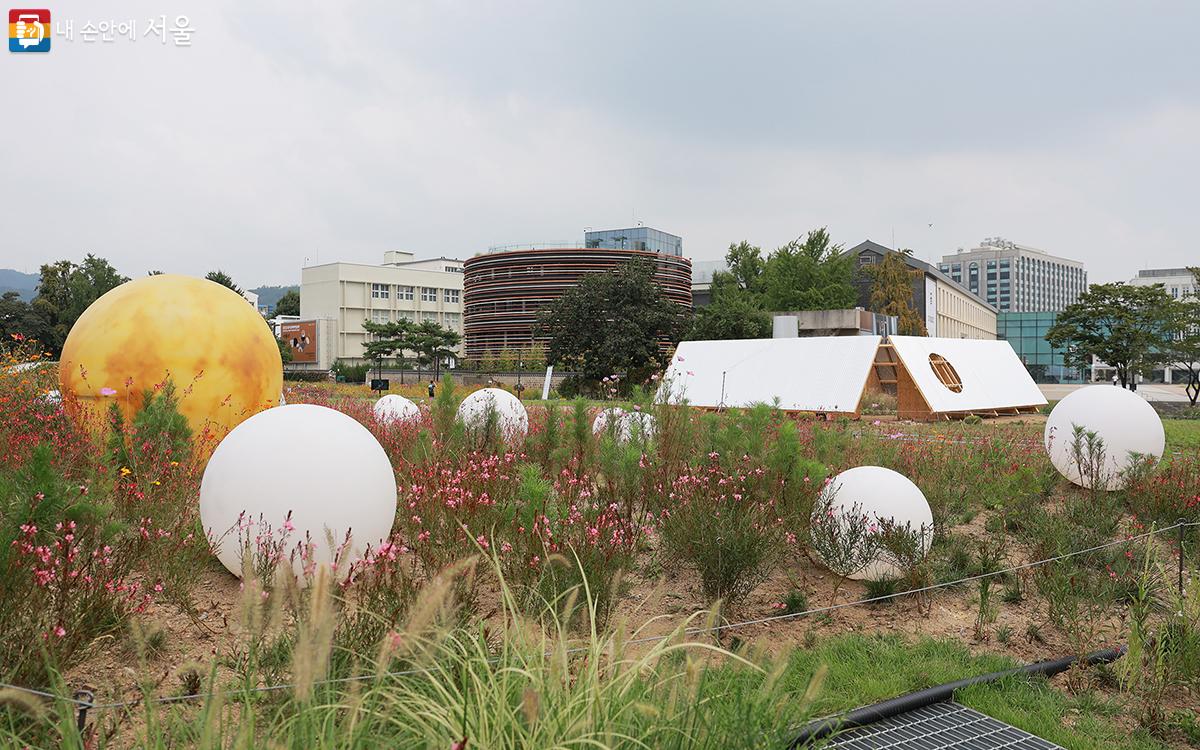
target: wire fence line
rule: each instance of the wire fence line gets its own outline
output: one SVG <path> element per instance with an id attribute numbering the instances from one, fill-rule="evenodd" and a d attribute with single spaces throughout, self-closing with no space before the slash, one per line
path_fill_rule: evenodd
<path id="1" fill-rule="evenodd" d="M 774 623 L 828 613 L 852 607 L 874 604 L 902 597 L 925 593 L 1030 569 L 1142 540 L 1172 531 L 1200 527 L 1200 521 L 1180 521 L 1173 524 L 1102 544 L 1031 562 L 914 589 L 789 613 L 705 627 L 687 628 L 682 631 L 627 640 L 624 645 L 639 645 L 659 642 L 680 636 L 693 636 L 720 633 L 734 629 Z M 129 708 L 148 702 L 145 698 L 115 702 L 97 703 L 93 700 L 76 697 L 82 693 L 90 695 L 90 691 L 79 691 L 71 697 L 47 691 L 0 682 L 0 688 L 73 704 L 80 712 L 81 718 L 88 710 L 107 710 Z M 153 698 L 149 702 L 161 705 L 211 698 L 220 693 L 235 695 L 272 692 L 297 687 L 298 683 L 284 683 L 260 687 Z M 339 684 L 431 674 L 435 670 L 430 667 L 318 680 L 312 682 L 312 686 Z M 576 647 L 565 651 L 567 655 L 585 652 L 589 647 Z M 494 657 L 486 662 L 495 665 L 500 658 Z M 1180 567 L 1184 563 L 1181 550 Z"/>

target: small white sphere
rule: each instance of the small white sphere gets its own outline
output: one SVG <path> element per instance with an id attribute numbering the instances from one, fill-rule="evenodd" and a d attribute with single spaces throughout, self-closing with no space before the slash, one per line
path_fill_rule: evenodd
<path id="1" fill-rule="evenodd" d="M 652 415 L 639 411 L 622 413 L 618 426 L 618 438 L 623 442 L 627 442 L 633 438 L 635 434 L 643 441 L 649 441 L 653 439 L 656 431 L 656 420 Z"/>
<path id="2" fill-rule="evenodd" d="M 933 518 L 929 504 L 920 489 L 904 475 L 887 468 L 875 466 L 863 466 L 849 469 L 835 476 L 825 487 L 814 512 L 813 525 L 827 520 L 816 518 L 816 514 L 827 508 L 838 522 L 845 525 L 844 517 L 856 508 L 866 518 L 863 522 L 869 525 L 888 520 L 899 527 L 906 526 L 923 540 L 923 553 L 927 554 L 933 539 Z M 849 577 L 860 580 L 877 580 L 899 576 L 903 572 L 879 555 L 874 562 Z"/>
<path id="3" fill-rule="evenodd" d="M 412 401 L 402 396 L 394 394 L 384 396 L 377 401 L 373 407 L 373 412 L 376 420 L 382 424 L 401 423 L 420 420 L 420 408 Z"/>
<path id="4" fill-rule="evenodd" d="M 1126 483 L 1125 470 L 1129 467 L 1133 453 L 1160 459 L 1165 449 L 1165 434 L 1161 419 L 1153 408 L 1142 397 L 1131 391 L 1109 385 L 1097 385 L 1079 389 L 1069 394 L 1056 405 L 1047 419 L 1044 434 L 1044 443 L 1052 464 L 1066 478 L 1074 484 L 1092 489 L 1117 490 Z M 1104 444 L 1090 451 L 1085 440 L 1080 442 L 1081 454 L 1076 452 L 1074 430 L 1076 426 L 1095 434 Z"/>
<path id="5" fill-rule="evenodd" d="M 619 425 L 619 421 L 626 412 L 619 407 L 610 407 L 601 411 L 594 419 L 592 427 L 594 435 L 599 434 L 605 431 L 610 423 L 615 425 Z"/>
<path id="6" fill-rule="evenodd" d="M 507 440 L 525 436 L 528 431 L 528 414 L 520 399 L 505 390 L 497 388 L 486 388 L 474 392 L 464 399 L 457 410 L 457 417 L 470 429 L 478 429 L 484 426 L 489 409 L 496 413 L 498 427 Z"/>
<path id="7" fill-rule="evenodd" d="M 284 561 L 309 541 L 314 545 L 313 561 L 327 565 L 351 533 L 341 559 L 349 564 L 361 558 L 367 546 L 376 547 L 389 537 L 398 504 L 394 471 L 385 451 L 372 434 L 356 420 L 336 410 L 309 403 L 264 410 L 236 426 L 218 445 L 206 467 L 199 492 L 201 522 L 225 567 L 240 577 L 244 542 L 270 533 L 277 542 L 284 536 Z M 296 553 L 292 568 L 298 577 L 303 573 L 304 561 Z M 331 535 L 334 543 L 332 551 L 328 541 Z"/>

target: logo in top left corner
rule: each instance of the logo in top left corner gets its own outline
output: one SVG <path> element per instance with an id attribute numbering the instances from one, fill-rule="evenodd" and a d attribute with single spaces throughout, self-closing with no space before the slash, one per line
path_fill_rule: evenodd
<path id="1" fill-rule="evenodd" d="M 52 31 L 50 10 L 46 9 L 10 9 L 9 14 L 9 51 L 15 53 L 38 52 L 46 52 L 50 51 Z"/>

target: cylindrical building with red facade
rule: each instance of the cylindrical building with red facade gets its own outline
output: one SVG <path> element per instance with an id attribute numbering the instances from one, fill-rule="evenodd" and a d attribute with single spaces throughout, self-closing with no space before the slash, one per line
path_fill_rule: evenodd
<path id="1" fill-rule="evenodd" d="M 539 314 L 588 274 L 608 272 L 633 259 L 643 259 L 654 267 L 654 279 L 665 298 L 690 309 L 692 305 L 691 286 L 691 263 L 690 259 L 656 252 L 593 247 L 583 248 L 521 249 L 485 253 L 464 261 L 464 354 L 470 360 L 500 355 L 505 350 L 527 349 L 537 343 L 534 332 Z"/>

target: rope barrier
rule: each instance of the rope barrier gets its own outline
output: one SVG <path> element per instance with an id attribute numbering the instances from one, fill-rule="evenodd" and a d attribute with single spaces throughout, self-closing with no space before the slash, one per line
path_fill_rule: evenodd
<path id="1" fill-rule="evenodd" d="M 1039 560 L 945 582 L 871 598 L 852 601 L 791 613 L 705 627 L 685 629 L 681 635 L 692 636 L 719 633 L 734 629 L 767 624 L 828 613 L 847 608 L 877 603 L 901 597 L 930 592 L 980 580 L 1009 574 L 1131 543 L 1172 531 L 1200 526 L 1200 522 L 1180 521 L 1174 524 L 1129 537 Z M 106 710 L 128 708 L 143 703 L 143 699 L 97 704 L 89 691 L 79 691 L 71 698 L 50 692 L 0 682 L 0 688 L 13 690 L 40 697 L 72 703 L 77 707 L 81 725 L 88 710 Z M 327 679 L 314 681 L 313 685 L 343 684 L 374 679 L 386 679 L 429 674 L 434 670 L 426 668 Z M 212 698 L 217 691 L 157 698 L 151 701 L 158 705 Z M 228 691 L 241 694 L 272 692 L 296 687 L 296 683 L 285 683 L 243 690 Z M 642 637 L 626 641 L 626 645 L 638 645 L 663 641 L 676 636 L 675 632 L 663 635 Z M 578 647 L 565 651 L 570 655 L 587 651 L 587 647 Z M 487 661 L 492 664 L 498 663 L 498 657 Z M 79 695 L 87 695 L 89 699 L 81 700 Z"/>

